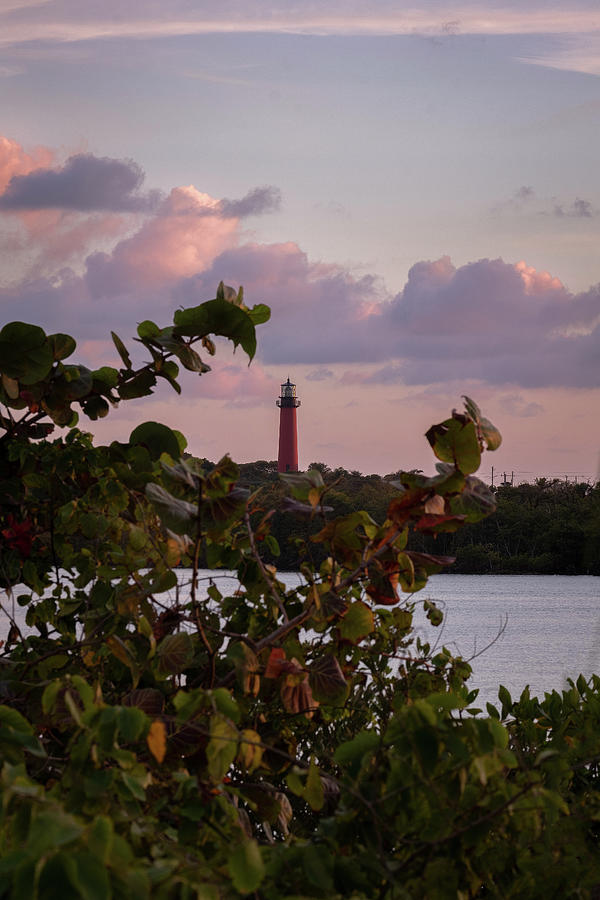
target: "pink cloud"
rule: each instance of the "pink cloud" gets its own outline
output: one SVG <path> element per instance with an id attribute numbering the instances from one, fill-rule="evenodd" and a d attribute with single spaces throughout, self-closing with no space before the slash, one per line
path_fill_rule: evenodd
<path id="1" fill-rule="evenodd" d="M 0 135 L 0 193 L 3 193 L 13 177 L 27 175 L 35 170 L 50 166 L 54 160 L 55 156 L 53 151 L 45 147 L 38 147 L 27 153 L 17 141 Z"/>
<path id="2" fill-rule="evenodd" d="M 243 243 L 239 217 L 264 212 L 279 201 L 275 189 L 257 188 L 238 201 L 222 201 L 191 186 L 176 188 L 141 220 L 108 213 L 34 208 L 19 211 L 30 245 L 43 255 L 46 267 L 30 268 L 30 276 L 0 294 L 7 318 L 30 318 L 55 329 L 57 322 L 76 319 L 83 339 L 99 339 L 112 327 L 133 333 L 136 322 L 148 317 L 167 324 L 176 305 L 193 305 L 212 296 L 219 281 L 244 286 L 249 303 L 266 302 L 272 309 L 271 321 L 259 329 L 259 354 L 263 365 L 306 364 L 323 371 L 334 363 L 354 364 L 344 382 L 365 385 L 427 385 L 467 379 L 494 385 L 595 387 L 600 333 L 600 286 L 573 296 L 559 279 L 522 261 L 512 264 L 499 259 L 483 259 L 456 268 L 448 257 L 414 263 L 403 289 L 391 297 L 374 275 L 358 277 L 337 264 L 312 261 L 293 241 L 276 244 Z M 109 204 L 115 171 L 137 192 L 141 184 L 140 169 L 131 161 L 120 167 L 86 155 L 84 171 L 100 180 L 86 196 L 95 210 Z M 28 155 L 17 143 L 2 139 L 5 179 L 40 164 L 48 171 L 48 151 Z M 246 375 L 223 370 L 212 378 L 215 397 L 238 396 Z M 63 180 L 73 175 L 71 204 L 81 201 L 82 184 L 68 167 L 57 170 Z M 272 387 L 264 373 L 260 382 L 258 371 L 247 389 L 265 397 Z M 31 185 L 53 193 L 55 181 L 27 181 L 28 204 L 35 205 Z M 64 265 L 73 259 L 82 261 L 82 275 Z M 133 233 L 117 239 L 126 223 Z M 108 185 L 108 201 L 102 200 L 102 184 Z M 84 257 L 89 246 L 105 247 Z"/>
<path id="3" fill-rule="evenodd" d="M 219 214 L 219 201 L 193 187 L 193 186 L 174 188 L 153 217 L 147 220 L 133 236 L 120 242 L 110 254 L 95 254 L 88 259 L 88 279 L 94 296 L 105 296 L 107 292 L 122 293 L 142 287 L 162 287 L 205 270 L 219 254 L 239 241 L 239 220 L 235 218 L 222 218 Z"/>

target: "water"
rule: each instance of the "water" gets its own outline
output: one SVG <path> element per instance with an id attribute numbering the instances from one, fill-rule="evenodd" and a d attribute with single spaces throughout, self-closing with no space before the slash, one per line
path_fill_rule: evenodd
<path id="1" fill-rule="evenodd" d="M 436 575 L 429 580 L 424 595 L 437 600 L 444 606 L 445 620 L 438 641 L 468 659 L 479 653 L 471 662 L 474 672 L 470 683 L 481 690 L 478 701 L 496 701 L 498 685 L 503 683 L 514 698 L 528 685 L 533 695 L 542 696 L 544 692 L 565 687 L 566 679 L 600 672 L 600 578 L 590 576 Z M 429 641 L 435 629 L 427 627 L 426 634 Z M 423 612 L 418 618 L 421 628 L 426 621 Z M 504 622 L 504 632 L 493 642 Z"/>
<path id="2" fill-rule="evenodd" d="M 515 698 L 529 684 L 532 694 L 542 695 L 546 691 L 564 688 L 567 679 L 600 672 L 600 578 L 591 576 L 438 575 L 432 577 L 424 591 L 415 596 L 417 603 L 415 625 L 421 637 L 433 644 L 442 645 L 470 660 L 474 671 L 470 684 L 481 689 L 477 704 L 496 701 L 498 685 L 503 683 Z M 427 622 L 420 599 L 433 598 L 442 606 L 445 616 L 443 625 L 435 629 Z M 238 583 L 228 573 L 202 572 L 206 579 L 213 576 L 223 594 L 233 593 Z M 298 573 L 284 573 L 278 575 L 291 589 L 301 581 Z M 4 637 L 8 629 L 4 614 L 0 611 L 0 637 Z M 24 610 L 17 606 L 14 611 L 19 625 L 24 626 Z M 189 578 L 189 572 L 179 570 L 182 583 Z M 4 600 L 2 604 L 5 610 L 12 606 Z"/>

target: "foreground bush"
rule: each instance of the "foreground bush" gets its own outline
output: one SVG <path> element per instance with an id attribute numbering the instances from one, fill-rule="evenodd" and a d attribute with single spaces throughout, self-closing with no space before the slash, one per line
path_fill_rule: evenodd
<path id="1" fill-rule="evenodd" d="M 411 621 L 418 591 L 452 559 L 407 550 L 408 535 L 454 531 L 493 512 L 495 498 L 475 476 L 484 447 L 494 450 L 501 438 L 472 401 L 426 434 L 438 462 L 436 477 L 400 472 L 384 523 L 362 511 L 332 519 L 320 471 L 287 474 L 286 517 L 320 523 L 317 534 L 296 540 L 302 561 L 300 586 L 289 590 L 260 551 L 279 552 L 269 528 L 272 510 L 237 486 L 238 470 L 227 456 L 211 468 L 183 456 L 183 436 L 155 422 L 136 427 L 128 442 L 98 448 L 76 425 L 76 409 L 93 419 L 108 414 L 111 404 L 149 394 L 161 377 L 178 390 L 179 365 L 203 376 L 209 369 L 193 345 L 214 354 L 213 335 L 226 336 L 253 358 L 256 326 L 269 317 L 266 307 L 246 308 L 242 295 L 221 286 L 215 299 L 178 313 L 167 329 L 144 321 L 137 334 L 150 359 L 135 369 L 124 343 L 113 335 L 123 366 L 90 370 L 66 361 L 76 349 L 72 337 L 13 322 L 0 332 L 1 579 L 8 630 L 0 662 L 0 742 L 2 797 L 0 828 L 0 898 L 116 898 L 365 898 L 586 897 L 600 881 L 598 844 L 600 680 L 593 678 L 537 701 L 524 694 L 517 703 L 501 688 L 499 708 L 478 709 L 467 662 L 414 636 Z M 219 590 L 221 571 L 235 570 L 240 585 L 233 595 Z M 432 629 L 440 624 L 443 614 L 429 597 L 423 601 Z M 17 605 L 26 610 L 26 631 L 13 615 Z M 54 425 L 69 427 L 66 436 L 51 441 Z"/>

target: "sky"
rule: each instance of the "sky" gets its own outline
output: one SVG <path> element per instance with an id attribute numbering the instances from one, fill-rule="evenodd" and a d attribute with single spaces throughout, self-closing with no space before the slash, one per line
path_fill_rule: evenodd
<path id="1" fill-rule="evenodd" d="M 319 461 L 369 474 L 416 468 L 432 471 L 433 460 L 423 433 L 471 395 L 504 435 L 503 446 L 483 459 L 482 477 L 548 478 L 597 479 L 600 443 L 600 11 L 596 0 L 456 3 L 367 0 L 254 0 L 0 0 L 0 303 L 4 321 L 30 321 L 77 337 L 79 359 L 88 365 L 119 364 L 109 334 L 113 329 L 127 342 L 144 318 L 168 326 L 175 309 L 212 298 L 220 281 L 243 289 L 248 303 L 269 303 L 272 320 L 258 329 L 258 353 L 252 364 L 220 342 L 210 374 L 186 377 L 180 399 L 166 385 L 149 398 L 123 404 L 101 423 L 80 423 L 102 440 L 125 439 L 140 421 L 160 420 L 186 433 L 191 453 L 215 460 L 228 451 L 239 462 L 276 457 L 279 384 L 289 376 L 297 384 L 300 467 Z"/>

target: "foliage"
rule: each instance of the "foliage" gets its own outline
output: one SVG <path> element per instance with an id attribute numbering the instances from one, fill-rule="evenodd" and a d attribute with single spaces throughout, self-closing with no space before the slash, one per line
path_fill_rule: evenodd
<path id="1" fill-rule="evenodd" d="M 411 549 L 457 557 L 452 572 L 466 574 L 537 574 L 600 575 L 600 485 L 566 482 L 555 479 L 539 479 L 534 483 L 493 487 L 496 509 L 493 516 L 484 518 L 465 529 L 436 535 L 412 534 L 409 539 Z M 393 483 L 400 473 L 383 477 L 375 474 L 364 475 L 316 462 L 310 466 L 319 470 L 330 487 L 326 498 L 335 516 L 363 509 L 377 520 L 383 519 L 394 492 Z M 278 483 L 277 462 L 258 461 L 241 465 L 241 482 L 251 489 L 262 487 L 273 507 L 279 508 L 285 492 L 283 486 Z M 289 539 L 292 534 L 288 517 L 279 511 L 273 518 L 271 529 L 281 548 L 278 566 L 294 571 L 299 565 L 298 553 Z M 305 527 L 316 529 L 308 520 Z"/>
<path id="2" fill-rule="evenodd" d="M 383 523 L 363 509 L 331 516 L 329 488 L 318 469 L 281 476 L 288 490 L 285 518 L 315 525 L 295 538 L 302 561 L 300 584 L 290 589 L 261 551 L 278 552 L 266 490 L 249 493 L 239 486 L 239 470 L 227 456 L 214 466 L 182 456 L 183 438 L 156 422 L 139 426 L 127 442 L 98 447 L 73 425 L 74 405 L 93 419 L 115 402 L 150 392 L 159 376 L 178 388 L 174 358 L 199 375 L 207 370 L 192 343 L 214 352 L 211 334 L 225 335 L 253 356 L 256 326 L 269 315 L 264 307 L 245 308 L 242 295 L 220 286 L 216 299 L 176 314 L 174 326 L 139 325 L 138 338 L 152 359 L 136 370 L 121 339 L 114 340 L 124 366 L 91 371 L 62 362 L 74 351 L 74 340 L 15 322 L 0 331 L 2 385 L 0 568 L 9 629 L 0 659 L 0 898 L 116 898 L 366 898 L 585 897 L 600 880 L 598 857 L 600 680 L 593 678 L 537 701 L 525 695 L 516 703 L 501 689 L 501 709 L 477 710 L 467 662 L 413 634 L 412 614 L 427 577 L 453 560 L 410 548 L 409 536 L 453 533 L 484 518 L 494 507 L 494 496 L 473 474 L 484 446 L 495 447 L 500 437 L 467 397 L 466 409 L 427 432 L 438 463 L 436 477 L 401 472 L 393 481 Z M 235 571 L 239 585 L 233 593 L 220 590 L 222 571 Z M 423 601 L 432 629 L 443 617 L 430 598 Z M 48 441 L 51 425 L 72 426 L 64 437 Z"/>

